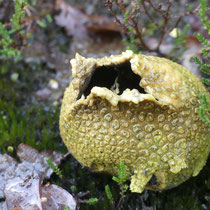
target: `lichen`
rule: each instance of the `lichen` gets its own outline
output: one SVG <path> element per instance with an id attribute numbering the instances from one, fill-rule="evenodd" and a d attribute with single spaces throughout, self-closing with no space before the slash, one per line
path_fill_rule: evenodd
<path id="1" fill-rule="evenodd" d="M 164 58 L 135 54 L 130 51 L 126 51 L 120 55 L 115 55 L 98 59 L 87 58 L 77 55 L 75 59 L 71 60 L 73 76 L 73 80 L 65 92 L 60 115 L 60 127 L 61 135 L 68 149 L 79 162 L 97 171 L 107 172 L 115 175 L 122 160 L 131 175 L 130 188 L 132 192 L 142 192 L 145 188 L 153 190 L 169 189 L 180 184 L 192 176 L 196 176 L 205 164 L 210 151 L 210 135 L 209 128 L 199 117 L 198 108 L 200 104 L 200 94 L 205 93 L 209 102 L 210 96 L 198 78 L 182 66 Z"/>

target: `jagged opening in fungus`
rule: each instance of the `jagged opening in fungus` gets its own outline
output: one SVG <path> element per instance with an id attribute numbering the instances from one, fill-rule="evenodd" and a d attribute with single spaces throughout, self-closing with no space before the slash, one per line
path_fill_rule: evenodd
<path id="1" fill-rule="evenodd" d="M 150 180 L 147 184 L 147 186 L 154 186 L 158 185 L 158 182 L 156 176 L 153 174 L 151 179 Z"/>
<path id="2" fill-rule="evenodd" d="M 139 75 L 137 75 L 132 71 L 131 66 L 129 61 L 126 62 L 119 65 L 106 66 L 100 67 L 96 69 L 95 70 L 88 84 L 82 94 L 84 94 L 85 97 L 89 95 L 92 88 L 96 86 L 101 87 L 105 87 L 111 90 L 117 94 L 117 95 L 121 95 L 127 88 L 131 90 L 136 89 L 141 93 L 145 94 L 146 93 L 143 88 L 142 89 L 139 85 L 141 78 Z"/>

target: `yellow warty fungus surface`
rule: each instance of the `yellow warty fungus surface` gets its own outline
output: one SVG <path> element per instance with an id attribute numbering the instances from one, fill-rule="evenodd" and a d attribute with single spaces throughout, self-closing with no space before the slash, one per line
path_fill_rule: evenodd
<path id="1" fill-rule="evenodd" d="M 111 174 L 116 174 L 121 161 L 124 161 L 126 168 L 130 174 L 130 191 L 141 193 L 145 188 L 153 190 L 169 189 L 180 184 L 192 176 L 196 176 L 206 163 L 210 150 L 210 129 L 200 118 L 198 111 L 201 93 L 205 93 L 210 104 L 210 95 L 198 78 L 182 66 L 167 59 L 139 54 L 135 54 L 130 51 L 126 51 L 121 54 L 97 59 L 91 58 L 85 58 L 77 54 L 75 58 L 71 60 L 73 79 L 70 85 L 65 92 L 60 115 L 60 129 L 62 138 L 72 155 L 83 165 L 92 168 L 93 170 L 107 172 Z"/>

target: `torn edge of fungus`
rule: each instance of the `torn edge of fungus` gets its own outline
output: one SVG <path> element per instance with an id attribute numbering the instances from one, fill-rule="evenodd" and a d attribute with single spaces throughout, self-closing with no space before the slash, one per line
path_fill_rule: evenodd
<path id="1" fill-rule="evenodd" d="M 133 71 L 131 64 L 131 58 L 132 60 L 135 54 L 131 51 L 126 51 L 119 55 L 113 55 L 101 59 L 85 58 L 76 53 L 75 59 L 70 60 L 72 66 L 72 70 L 74 79 L 73 88 L 78 91 L 77 95 L 76 104 L 80 103 L 85 104 L 91 104 L 92 99 L 95 97 L 99 97 L 107 100 L 111 104 L 116 107 L 119 102 L 131 102 L 137 104 L 145 100 L 152 101 L 157 103 L 159 101 L 150 94 L 147 94 L 144 89 L 140 85 L 141 79 L 140 75 Z"/>

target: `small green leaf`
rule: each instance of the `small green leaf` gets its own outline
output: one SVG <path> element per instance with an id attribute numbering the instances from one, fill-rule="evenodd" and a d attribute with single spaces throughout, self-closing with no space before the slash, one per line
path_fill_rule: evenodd
<path id="1" fill-rule="evenodd" d="M 128 30 L 129 32 L 133 32 L 134 28 L 133 27 L 129 27 Z"/>
<path id="2" fill-rule="evenodd" d="M 32 39 L 33 38 L 33 34 L 31 33 L 29 33 L 27 34 L 29 39 Z"/>
<path id="3" fill-rule="evenodd" d="M 203 48 L 202 50 L 202 54 L 207 58 L 208 58 L 209 60 L 210 56 L 207 50 L 205 49 L 207 48 Z"/>
<path id="4" fill-rule="evenodd" d="M 208 75 L 210 75 L 210 69 L 204 66 L 201 66 L 200 69 L 202 72 Z"/>
<path id="5" fill-rule="evenodd" d="M 188 12 L 192 12 L 192 10 L 189 4 L 185 4 L 186 8 L 187 8 Z"/>
<path id="6" fill-rule="evenodd" d="M 205 84 L 209 86 L 210 86 L 210 80 L 206 79 L 207 78 L 202 78 L 201 81 Z"/>
<path id="7" fill-rule="evenodd" d="M 36 0 L 32 0 L 32 6 L 36 6 L 36 2 L 37 4 Z"/>
<path id="8" fill-rule="evenodd" d="M 207 101 L 206 96 L 205 94 L 201 94 L 200 98 L 201 100 L 201 105 L 199 107 L 199 114 L 203 122 L 204 122 L 209 125 L 210 125 L 210 117 L 209 119 L 210 113 L 209 113 L 210 111 L 210 107 Z"/>
<path id="9" fill-rule="evenodd" d="M 39 21 L 37 22 L 40 27 L 45 28 L 46 28 L 47 24 L 43 21 Z"/>
<path id="10" fill-rule="evenodd" d="M 202 43 L 204 46 L 209 47 L 210 47 L 210 43 L 202 34 L 198 33 L 197 36 L 198 39 L 200 43 Z"/>
<path id="11" fill-rule="evenodd" d="M 70 210 L 69 206 L 66 205 L 64 208 L 64 210 Z"/>
<path id="12" fill-rule="evenodd" d="M 129 15 L 129 11 L 126 11 L 124 15 L 124 24 L 128 23 L 127 22 L 127 19 Z"/>
<path id="13" fill-rule="evenodd" d="M 48 22 L 51 23 L 53 20 L 51 15 L 49 14 L 47 14 L 46 17 Z"/>
<path id="14" fill-rule="evenodd" d="M 73 185 L 72 187 L 71 185 L 71 189 L 73 192 L 76 191 L 76 186 Z"/>
<path id="15" fill-rule="evenodd" d="M 98 199 L 96 198 L 91 198 L 89 199 L 88 199 L 87 203 L 90 205 L 96 205 L 94 204 L 98 203 Z"/>
<path id="16" fill-rule="evenodd" d="M 120 182 L 120 179 L 117 177 L 113 176 L 112 180 L 118 183 Z"/>
<path id="17" fill-rule="evenodd" d="M 108 199 L 110 203 L 111 202 L 113 201 L 113 196 L 111 192 L 111 190 L 109 186 L 110 185 L 106 185 L 105 187 L 105 191 Z"/>
<path id="18" fill-rule="evenodd" d="M 54 164 L 51 159 L 47 157 L 46 160 L 46 161 L 50 167 L 56 174 L 58 176 L 60 177 L 58 178 L 62 178 L 62 174 L 60 169 L 55 165 Z"/>

